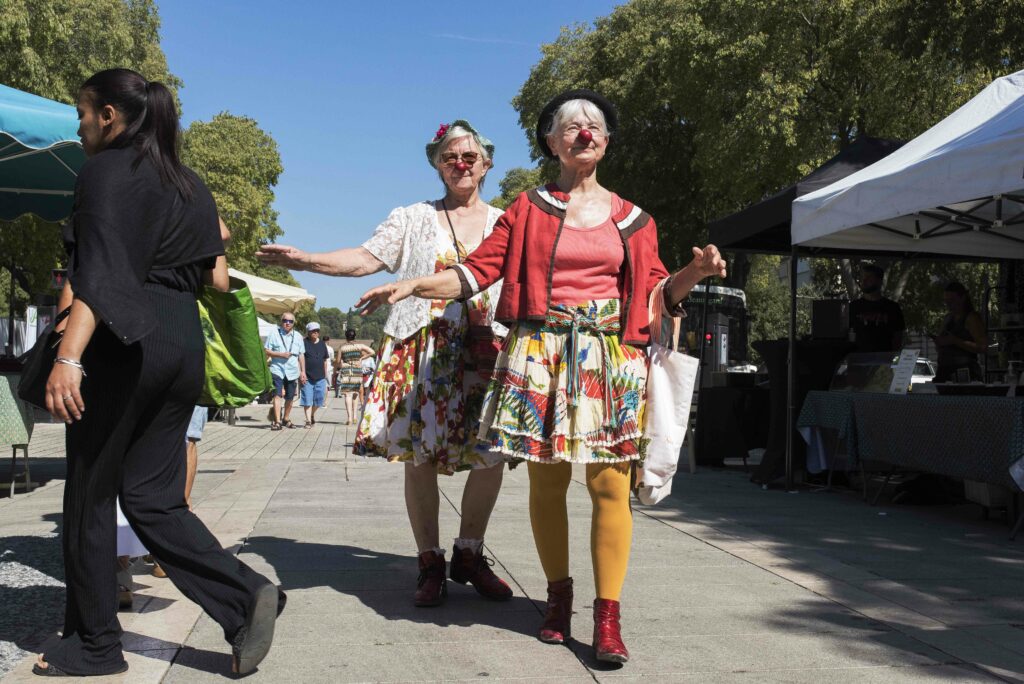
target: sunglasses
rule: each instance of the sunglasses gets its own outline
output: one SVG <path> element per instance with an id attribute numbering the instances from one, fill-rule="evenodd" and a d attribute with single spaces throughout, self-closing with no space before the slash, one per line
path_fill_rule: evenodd
<path id="1" fill-rule="evenodd" d="M 461 158 L 461 161 L 470 166 L 475 165 L 481 158 L 480 154 L 472 152 L 465 152 L 460 155 L 452 152 L 441 154 L 441 163 L 446 166 L 454 166 Z"/>
<path id="2" fill-rule="evenodd" d="M 291 325 L 295 323 L 294 319 L 282 319 L 281 322 L 284 325 Z"/>

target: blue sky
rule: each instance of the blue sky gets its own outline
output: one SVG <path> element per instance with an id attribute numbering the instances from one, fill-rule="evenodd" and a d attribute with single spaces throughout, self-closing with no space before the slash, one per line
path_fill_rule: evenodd
<path id="1" fill-rule="evenodd" d="M 557 38 L 561 26 L 590 22 L 611 12 L 616 3 L 608 0 L 485 2 L 466 4 L 399 1 L 371 2 L 303 2 L 166 0 L 160 3 L 162 42 L 172 72 L 182 78 L 183 124 L 207 119 L 222 111 L 252 117 L 278 141 L 284 168 L 274 203 L 285 235 L 279 241 L 315 252 L 361 244 L 393 207 L 440 196 L 442 188 L 422 149 L 441 123 L 464 117 L 496 144 L 495 164 L 483 193 L 486 199 L 497 194 L 498 181 L 510 167 L 530 165 L 527 142 L 510 102 L 541 55 L 540 46 Z M 301 284 L 319 297 L 316 305 L 349 308 L 366 288 L 393 278 L 386 273 L 358 280 L 294 273 Z"/>

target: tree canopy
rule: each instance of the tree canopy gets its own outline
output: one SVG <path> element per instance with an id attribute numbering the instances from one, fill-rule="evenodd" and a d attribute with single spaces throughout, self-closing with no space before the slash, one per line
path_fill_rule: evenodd
<path id="1" fill-rule="evenodd" d="M 254 257 L 259 245 L 272 241 L 283 232 L 277 222 L 278 213 L 273 209 L 274 189 L 283 170 L 277 143 L 253 119 L 222 112 L 208 122 L 194 121 L 184 133 L 182 154 L 184 162 L 202 178 L 215 198 L 219 212 L 233 236 L 226 254 L 230 265 L 241 270 L 291 284 L 297 284 L 286 270 L 263 267 Z"/>
<path id="2" fill-rule="evenodd" d="M 0 74 L 5 85 L 68 104 L 75 104 L 80 85 L 97 71 L 114 66 L 124 66 L 137 70 L 149 79 L 162 81 L 175 92 L 182 82 L 169 71 L 166 58 L 159 44 L 159 16 L 153 0 L 1 0 L 0 5 Z M 58 226 L 28 215 L 12 222 L 0 222 L 0 265 L 6 273 L 0 275 L 5 284 L 12 270 L 17 284 L 16 307 L 24 306 L 30 293 L 49 292 L 50 271 L 64 261 Z M 0 309 L 6 311 L 6 295 Z"/>
<path id="3" fill-rule="evenodd" d="M 949 114 L 996 77 L 1024 67 L 1024 1 L 919 3 L 914 0 L 839 0 L 828 2 L 772 0 L 632 0 L 592 23 L 565 27 L 555 41 L 542 47 L 541 56 L 513 102 L 536 160 L 541 158 L 532 136 L 540 110 L 551 97 L 568 88 L 589 87 L 609 97 L 619 108 L 619 126 L 599 171 L 600 182 L 649 211 L 658 222 L 661 256 L 671 270 L 686 263 L 691 245 L 705 242 L 707 224 L 798 180 L 861 135 L 909 140 Z M 932 282 L 933 266 L 911 266 L 892 262 L 890 284 Z M 552 178 L 552 162 L 541 162 L 538 170 L 513 169 L 502 184 L 502 191 L 538 177 Z M 829 262 L 822 279 L 850 287 L 851 263 Z M 734 258 L 728 284 L 746 288 L 751 264 L 743 257 Z M 753 269 L 764 287 L 782 287 L 767 261 Z M 960 277 L 979 269 L 968 265 Z"/>

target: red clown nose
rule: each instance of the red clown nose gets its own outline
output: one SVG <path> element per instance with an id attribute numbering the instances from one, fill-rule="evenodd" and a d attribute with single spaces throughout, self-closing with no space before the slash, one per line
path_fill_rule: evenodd
<path id="1" fill-rule="evenodd" d="M 578 134 L 578 139 L 584 143 L 588 144 L 593 140 L 593 135 L 591 131 L 587 129 L 581 129 Z"/>
<path id="2" fill-rule="evenodd" d="M 455 167 L 459 172 L 463 172 L 467 171 L 470 167 L 465 161 L 460 161 L 456 163 Z"/>

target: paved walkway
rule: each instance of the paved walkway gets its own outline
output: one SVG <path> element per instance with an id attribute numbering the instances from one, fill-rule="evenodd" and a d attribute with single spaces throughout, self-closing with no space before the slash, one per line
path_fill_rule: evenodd
<path id="1" fill-rule="evenodd" d="M 623 668 L 604 668 L 591 657 L 589 605 L 593 597 L 588 548 L 589 498 L 578 477 L 569 492 L 577 598 L 573 647 L 546 646 L 535 639 L 545 588 L 529 530 L 525 468 L 508 472 L 487 540 L 498 573 L 512 582 L 516 595 L 508 604 L 490 604 L 466 588 L 452 584 L 446 606 L 419 610 L 410 605 L 417 569 L 403 504 L 400 467 L 349 455 L 352 432 L 337 401 L 313 430 L 267 431 L 264 410 L 246 409 L 236 427 L 212 423 L 202 444 L 196 510 L 225 544 L 238 546 L 241 558 L 283 585 L 290 595 L 271 654 L 250 682 L 442 681 L 465 680 L 731 682 L 855 682 L 1024 681 L 1024 542 L 1008 543 L 1006 526 L 980 520 L 972 508 L 870 507 L 849 493 L 760 491 L 737 472 L 705 470 L 677 477 L 676 492 L 666 506 L 636 508 L 634 547 L 623 603 L 625 637 L 634 659 Z M 6 682 L 34 681 L 28 656 L 60 627 L 62 592 L 57 529 L 63 485 L 60 479 L 61 427 L 40 425 L 31 451 L 48 483 L 34 493 L 0 501 L 0 674 Z M 131 671 L 111 680 L 137 683 L 222 681 L 229 669 L 229 651 L 214 623 L 165 581 L 138 574 L 135 611 L 121 614 Z M 455 537 L 463 476 L 442 479 L 442 536 Z"/>

